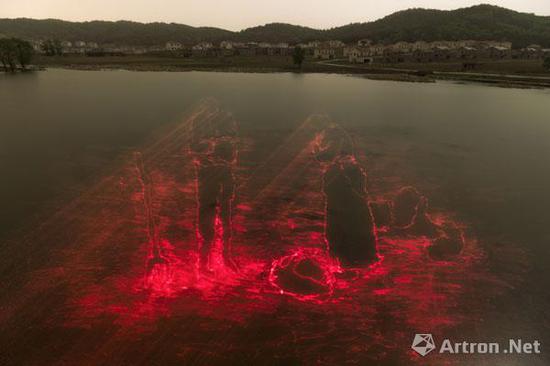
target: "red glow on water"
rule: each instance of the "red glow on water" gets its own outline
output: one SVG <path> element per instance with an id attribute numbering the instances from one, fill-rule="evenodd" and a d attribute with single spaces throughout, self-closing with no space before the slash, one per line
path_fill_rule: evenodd
<path id="1" fill-rule="evenodd" d="M 343 272 L 338 263 L 328 256 L 325 251 L 313 248 L 298 248 L 292 253 L 281 258 L 274 260 L 271 266 L 269 274 L 269 280 L 271 284 L 280 294 L 289 295 L 299 300 L 306 301 L 311 300 L 318 301 L 322 298 L 332 295 L 336 280 L 335 274 Z"/>
<path id="2" fill-rule="evenodd" d="M 91 329 L 107 319 L 132 337 L 151 334 L 165 322 L 185 317 L 198 318 L 190 333 L 197 337 L 191 347 L 205 347 L 200 335 L 221 336 L 213 330 L 228 324 L 249 328 L 263 322 L 268 329 L 285 329 L 281 336 L 261 345 L 280 356 L 295 348 L 305 364 L 314 364 L 321 353 L 328 364 L 341 364 L 344 356 L 323 347 L 337 334 L 348 359 L 361 353 L 366 344 L 379 348 L 381 355 L 393 352 L 397 342 L 409 343 L 409 330 L 429 329 L 435 332 L 474 320 L 477 311 L 463 305 L 475 288 L 492 281 L 483 264 L 485 254 L 472 231 L 446 208 L 432 209 L 428 196 L 403 181 L 382 188 L 383 194 L 373 194 L 366 164 L 347 133 L 325 118 L 311 117 L 260 162 L 256 161 L 255 146 L 246 145 L 238 135 L 232 116 L 214 103 L 205 103 L 160 141 L 128 158 L 117 175 L 106 179 L 60 214 L 54 228 L 66 222 L 74 237 L 57 259 L 58 266 L 45 272 L 64 285 L 68 294 L 64 326 Z M 353 243 L 357 237 L 365 244 L 362 255 L 353 258 L 342 243 Z M 227 350 L 252 340 L 236 338 L 223 343 Z M 49 239 L 67 239 L 54 230 Z M 352 240 L 343 236 L 352 230 Z"/>

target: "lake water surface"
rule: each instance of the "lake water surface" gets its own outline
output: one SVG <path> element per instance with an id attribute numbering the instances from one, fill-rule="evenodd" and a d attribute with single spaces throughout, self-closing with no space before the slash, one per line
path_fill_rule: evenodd
<path id="1" fill-rule="evenodd" d="M 0 75 L 0 270 L 3 278 L 0 287 L 0 365 L 100 364 L 143 365 L 193 364 L 204 365 L 423 364 L 544 365 L 550 361 L 545 347 L 550 344 L 550 105 L 549 90 L 521 90 L 441 82 L 429 84 L 376 81 L 338 75 L 261 74 L 193 72 L 182 73 L 50 70 L 26 75 Z M 353 144 L 353 164 L 367 179 L 365 198 L 374 216 L 379 262 L 344 269 L 327 250 L 326 229 L 330 224 L 325 203 L 344 199 L 338 192 L 332 201 L 327 183 L 329 166 L 316 155 L 316 145 L 332 127 Z M 409 349 L 414 333 L 433 333 L 436 339 L 506 342 L 509 337 L 542 342 L 542 355 L 430 355 L 423 359 Z M 442 259 L 429 254 L 435 238 L 401 226 L 378 212 L 397 210 L 399 196 L 409 186 L 425 201 L 423 209 L 440 236 L 461 237 L 461 250 Z M 197 264 L 199 256 L 201 193 L 220 186 L 234 191 L 232 197 L 213 198 L 213 249 L 231 231 L 236 269 L 220 262 L 205 275 Z M 203 141 L 230 141 L 236 158 L 205 162 L 192 141 L 204 125 Z M 306 279 L 287 267 L 311 258 Z M 208 163 L 232 176 L 207 175 Z M 232 216 L 225 224 L 222 212 L 225 198 Z M 229 120 L 237 127 L 229 133 L 219 126 Z M 163 266 L 151 265 L 159 251 Z"/>

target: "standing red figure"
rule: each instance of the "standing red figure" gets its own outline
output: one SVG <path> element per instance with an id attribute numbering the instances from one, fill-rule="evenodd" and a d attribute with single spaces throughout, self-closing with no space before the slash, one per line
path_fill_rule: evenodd
<path id="1" fill-rule="evenodd" d="M 366 175 L 357 162 L 353 150 L 353 143 L 349 135 L 340 126 L 332 125 L 318 135 L 314 150 L 316 158 L 321 164 L 323 168 L 323 189 L 326 201 L 325 228 L 325 235 L 330 253 L 339 260 L 343 267 L 354 267 L 368 264 L 377 260 L 377 239 L 373 215 L 368 200 Z"/>
<path id="2" fill-rule="evenodd" d="M 209 260 L 216 239 L 220 237 L 223 245 L 222 255 L 225 264 L 235 268 L 235 264 L 231 255 L 232 217 L 232 207 L 235 194 L 235 182 L 233 169 L 237 159 L 237 124 L 230 115 L 222 114 L 217 114 L 213 117 L 193 126 L 190 149 L 193 154 L 197 170 L 197 183 L 198 217 L 197 231 L 199 240 L 200 264 L 202 269 L 210 270 Z"/>

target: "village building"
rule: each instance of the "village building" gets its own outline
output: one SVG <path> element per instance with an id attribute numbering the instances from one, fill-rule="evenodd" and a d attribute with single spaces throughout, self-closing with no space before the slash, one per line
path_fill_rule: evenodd
<path id="1" fill-rule="evenodd" d="M 373 44 L 363 47 L 347 47 L 345 52 L 347 57 L 351 63 L 359 63 L 379 61 L 384 63 L 417 62 L 442 62 L 456 60 L 493 59 L 497 60 L 511 58 L 512 56 L 512 46 L 511 42 L 462 40 L 463 41 L 441 41 L 427 42 L 423 41 L 411 42 L 398 42 L 389 45 Z M 526 57 L 538 57 L 539 52 L 537 47 L 530 47 L 525 50 Z"/>
<path id="2" fill-rule="evenodd" d="M 310 42 L 306 43 L 301 43 L 296 45 L 296 47 L 300 47 L 303 51 L 304 50 L 305 55 L 308 56 L 312 57 L 314 55 L 315 45 L 314 47 L 315 42 Z"/>
<path id="3" fill-rule="evenodd" d="M 328 60 L 336 58 L 336 50 L 332 48 L 326 47 L 319 47 L 314 50 L 314 58 L 322 60 Z"/>
<path id="4" fill-rule="evenodd" d="M 212 56 L 216 54 L 220 54 L 220 52 L 218 52 L 214 51 L 214 47 L 212 43 L 208 42 L 200 42 L 192 47 L 192 55 L 195 56 L 199 57 Z"/>
<path id="5" fill-rule="evenodd" d="M 248 45 L 241 45 L 235 48 L 236 51 L 235 54 L 241 56 L 249 56 L 247 57 L 253 56 L 257 56 L 260 51 L 259 47 L 251 47 Z"/>
<path id="6" fill-rule="evenodd" d="M 308 48 L 312 48 L 313 49 L 317 48 L 321 46 L 321 41 L 311 41 L 307 43 L 308 47 Z"/>
<path id="7" fill-rule="evenodd" d="M 221 41 L 219 45 L 219 52 L 221 56 L 231 56 L 235 55 L 236 51 L 236 48 L 237 44 L 233 42 L 229 41 Z"/>
<path id="8" fill-rule="evenodd" d="M 219 46 L 221 49 L 228 50 L 233 50 L 234 46 L 233 42 L 229 41 L 222 41 Z"/>
<path id="9" fill-rule="evenodd" d="M 367 48 L 368 50 L 368 55 L 372 57 L 379 57 L 384 55 L 386 51 L 386 47 L 383 45 L 377 44 L 379 45 L 372 45 Z"/>
<path id="10" fill-rule="evenodd" d="M 360 63 L 362 64 L 369 63 L 373 62 L 373 58 L 370 54 L 370 53 L 369 49 L 365 47 L 361 47 L 357 46 L 358 47 L 354 47 L 348 48 L 348 58 L 350 63 Z"/>
<path id="11" fill-rule="evenodd" d="M 457 53 L 458 57 L 462 60 L 473 60 L 478 58 L 479 56 L 479 52 L 476 48 L 468 46 L 463 46 L 458 49 Z"/>
<path id="12" fill-rule="evenodd" d="M 413 44 L 408 42 L 398 42 L 394 44 L 389 46 L 389 47 L 392 52 L 399 53 L 409 53 L 413 51 Z"/>
<path id="13" fill-rule="evenodd" d="M 496 46 L 488 48 L 488 57 L 491 59 L 507 59 L 512 57 L 512 52 L 511 48 L 509 48 L 501 46 Z"/>
<path id="14" fill-rule="evenodd" d="M 412 44 L 412 51 L 428 51 L 431 47 L 429 43 L 424 41 L 417 41 Z"/>
<path id="15" fill-rule="evenodd" d="M 282 44 L 278 44 L 274 46 L 267 48 L 267 54 L 270 56 L 290 56 L 294 48 L 290 48 L 288 44 L 284 43 Z"/>
<path id="16" fill-rule="evenodd" d="M 171 51 L 178 51 L 183 49 L 183 45 L 181 43 L 173 41 L 170 41 L 166 43 L 165 48 L 166 50 Z"/>
<path id="17" fill-rule="evenodd" d="M 39 40 L 38 41 L 34 40 L 30 42 L 33 48 L 33 50 L 37 53 L 44 53 L 43 48 L 43 41 Z"/>
<path id="18" fill-rule="evenodd" d="M 347 46 L 343 48 L 343 57 L 345 58 L 349 58 L 350 53 L 353 51 L 354 47 L 351 47 Z"/>
<path id="19" fill-rule="evenodd" d="M 330 48 L 341 48 L 345 47 L 345 43 L 339 40 L 330 40 L 323 43 Z"/>
<path id="20" fill-rule="evenodd" d="M 529 46 L 514 52 L 513 53 L 512 57 L 518 59 L 542 59 L 545 55 L 541 46 L 537 45 L 529 45 Z"/>
<path id="21" fill-rule="evenodd" d="M 63 41 L 61 42 L 62 52 L 65 53 L 71 53 L 73 44 L 69 41 Z"/>
<path id="22" fill-rule="evenodd" d="M 314 58 L 323 60 L 327 60 L 340 58 L 344 58 L 344 49 L 346 48 L 344 43 L 340 41 L 334 40 L 330 40 L 332 41 L 327 41 L 322 43 L 314 49 Z"/>

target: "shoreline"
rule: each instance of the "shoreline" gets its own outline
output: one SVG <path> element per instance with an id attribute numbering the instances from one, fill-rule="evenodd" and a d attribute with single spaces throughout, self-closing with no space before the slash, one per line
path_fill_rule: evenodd
<path id="1" fill-rule="evenodd" d="M 258 73 L 291 73 L 302 74 L 317 73 L 359 76 L 373 80 L 432 83 L 440 80 L 470 83 L 481 83 L 486 85 L 507 88 L 534 89 L 545 89 L 550 88 L 550 73 L 533 75 L 519 73 L 511 71 L 504 73 L 477 71 L 479 72 L 464 72 L 452 70 L 444 70 L 452 64 L 432 64 L 404 65 L 409 67 L 397 68 L 384 65 L 371 65 L 337 64 L 338 60 L 330 61 L 318 61 L 308 60 L 299 68 L 291 64 L 287 58 L 215 59 L 173 59 L 151 58 L 144 56 L 138 57 L 112 57 L 100 58 L 78 57 L 40 58 L 34 66 L 35 71 L 51 68 L 87 71 L 122 70 L 140 72 L 188 72 L 192 71 L 213 72 Z"/>

